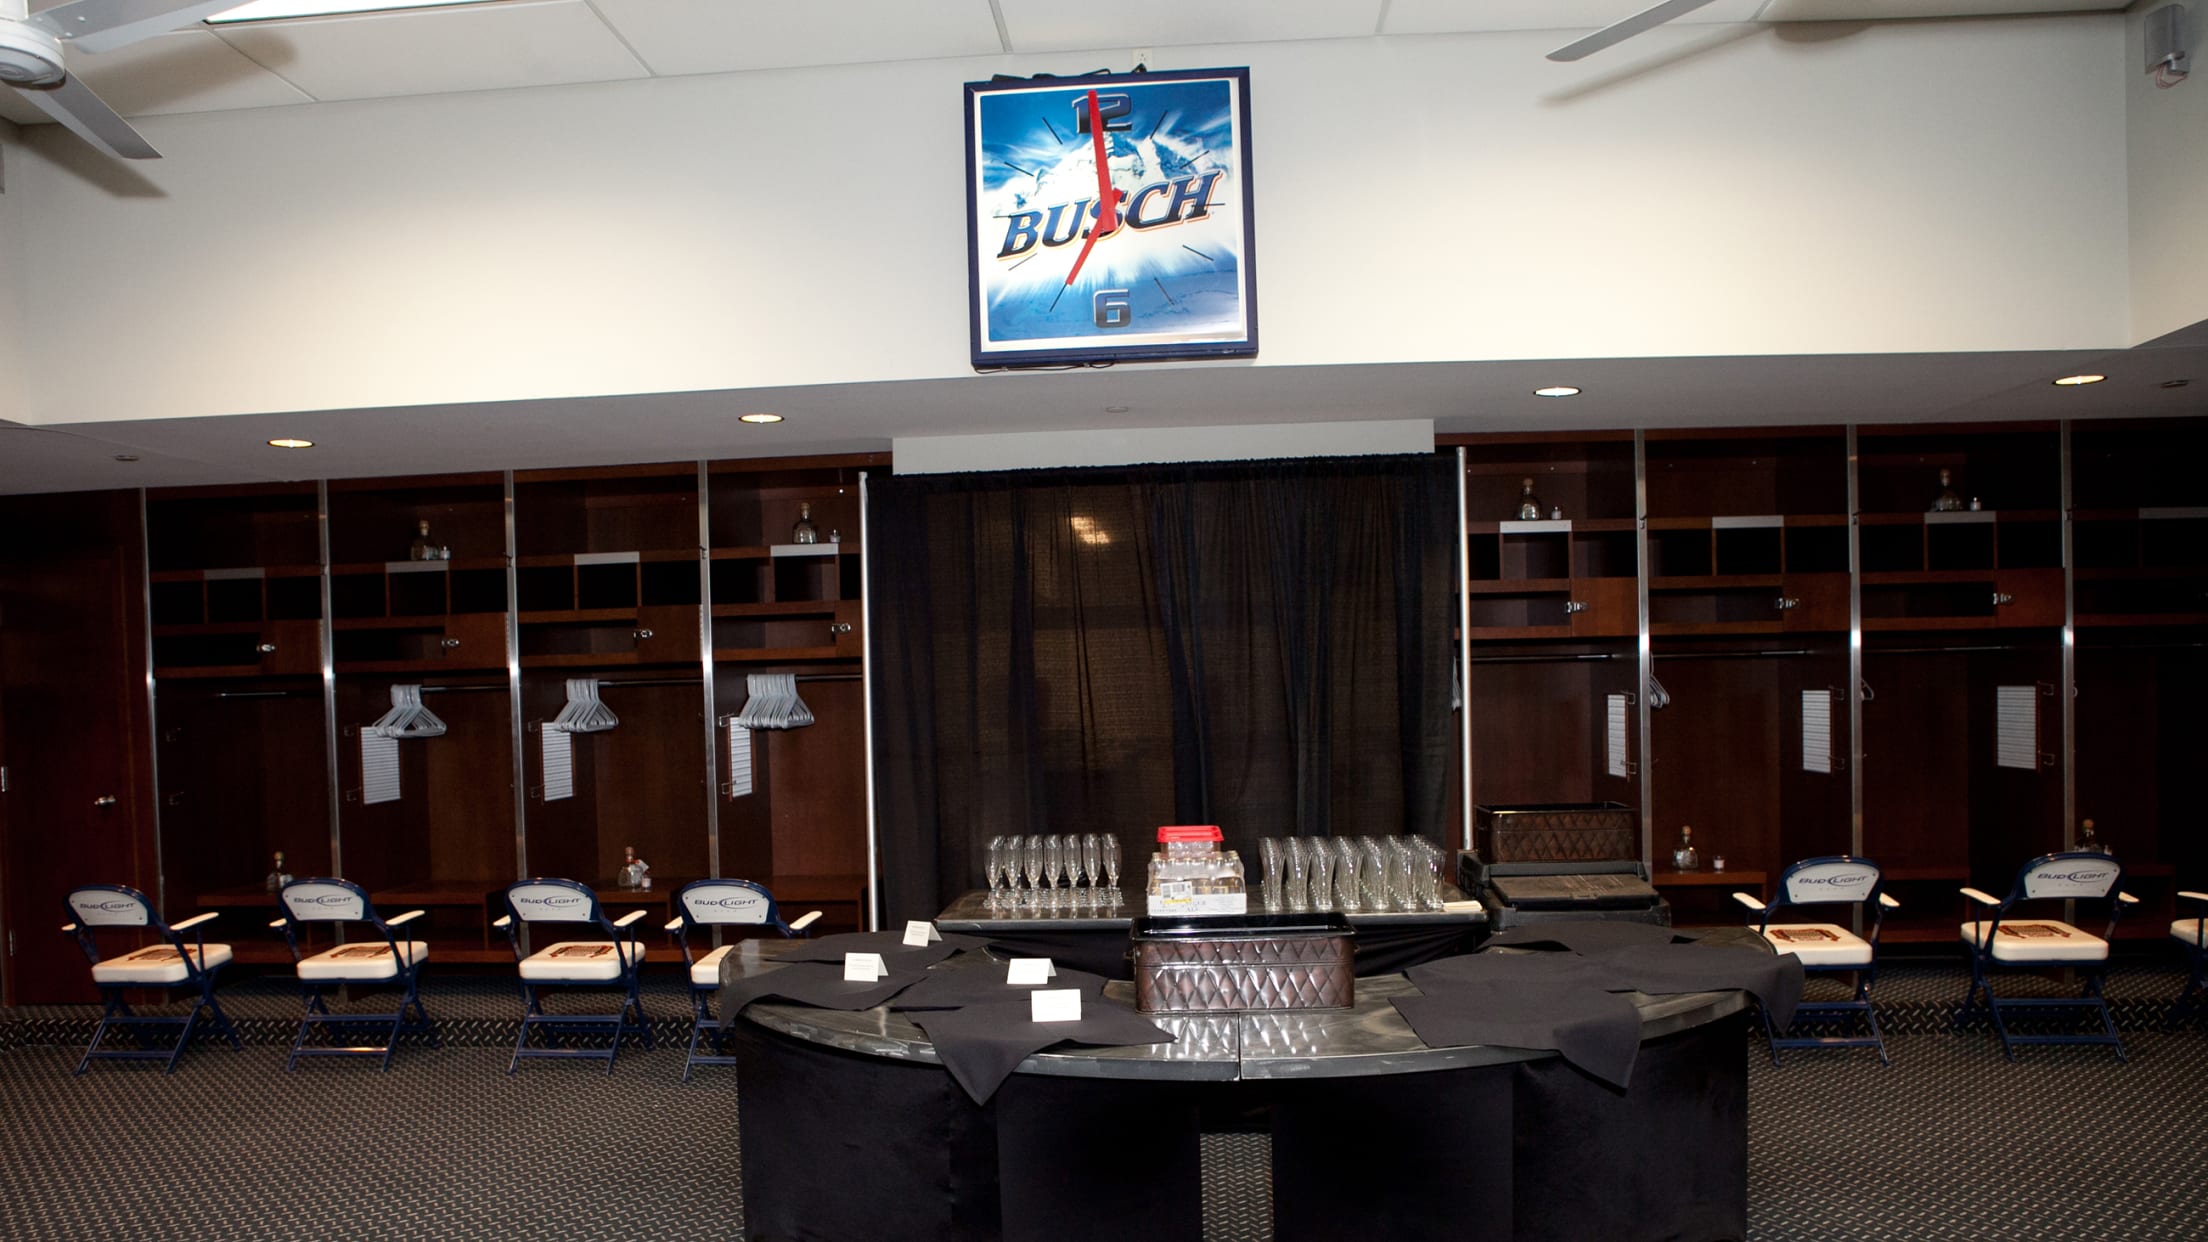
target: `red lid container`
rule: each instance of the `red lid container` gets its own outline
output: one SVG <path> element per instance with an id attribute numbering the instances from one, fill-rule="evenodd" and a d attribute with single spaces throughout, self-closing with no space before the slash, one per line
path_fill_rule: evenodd
<path id="1" fill-rule="evenodd" d="M 1158 829 L 1157 840 L 1162 843 L 1220 842 L 1224 839 L 1221 830 L 1218 825 L 1184 825 L 1180 826 L 1162 826 Z"/>

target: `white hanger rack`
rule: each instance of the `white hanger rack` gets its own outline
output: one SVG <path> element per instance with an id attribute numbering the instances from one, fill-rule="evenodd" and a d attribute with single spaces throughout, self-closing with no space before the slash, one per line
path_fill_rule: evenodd
<path id="1" fill-rule="evenodd" d="M 547 727 L 571 733 L 587 733 L 611 730 L 619 724 L 618 719 L 600 699 L 598 678 L 573 678 L 566 681 L 568 700 L 554 719 L 547 723 Z"/>
<path id="2" fill-rule="evenodd" d="M 749 674 L 747 678 L 748 699 L 732 722 L 748 729 L 786 730 L 815 724 L 815 717 L 797 692 L 795 674 Z"/>
<path id="3" fill-rule="evenodd" d="M 392 708 L 366 730 L 375 735 L 392 738 L 423 738 L 441 736 L 447 732 L 447 726 L 424 706 L 421 699 L 422 687 L 418 685 L 393 685 L 390 689 Z"/>

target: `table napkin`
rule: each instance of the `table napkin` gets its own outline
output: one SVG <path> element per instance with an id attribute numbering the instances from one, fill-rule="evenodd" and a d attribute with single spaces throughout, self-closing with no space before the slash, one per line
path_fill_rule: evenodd
<path id="1" fill-rule="evenodd" d="M 1588 919 L 1560 919 L 1518 927 L 1489 936 L 1482 948 L 1551 946 L 1579 953 L 1597 953 L 1639 945 L 1665 945 L 1696 940 L 1694 935 L 1670 928 L 1635 922 Z"/>
<path id="2" fill-rule="evenodd" d="M 771 997 L 819 1008 L 852 1011 L 874 1008 L 922 979 L 922 971 L 892 967 L 886 978 L 865 984 L 844 980 L 840 961 L 836 965 L 808 963 L 788 965 L 724 983 L 720 991 L 720 1012 L 724 1021 L 731 1019 L 750 1003 Z"/>
<path id="3" fill-rule="evenodd" d="M 1627 997 L 1575 980 L 1552 982 L 1474 982 L 1460 980 L 1437 983 L 1426 995 L 1393 997 L 1392 1003 L 1422 1040 L 1431 1047 L 1480 1044 L 1556 1051 L 1573 1064 L 1619 1089 L 1627 1088 L 1640 1045 L 1641 1025 L 1638 1009 Z"/>
<path id="4" fill-rule="evenodd" d="M 1025 997 L 1036 990 L 1076 989 L 1083 993 L 1084 1012 L 1100 996 L 1107 981 L 1101 976 L 1080 970 L 1060 969 L 1052 979 L 1039 987 L 1006 985 L 1007 963 L 990 962 L 970 968 L 960 963 L 947 963 L 927 972 L 919 982 L 899 994 L 889 1007 L 894 1010 L 949 1009 L 992 1003 L 1029 1003 Z"/>
<path id="5" fill-rule="evenodd" d="M 1176 1037 L 1122 1004 L 1084 996 L 1082 1018 L 1076 1022 L 1034 1023 L 1028 999 L 975 1005 L 960 1009 L 919 1011 L 907 1015 L 928 1034 L 943 1065 L 976 1104 L 986 1104 L 1001 1084 L 1026 1057 L 1064 1041 L 1098 1047 L 1175 1042 Z"/>
<path id="6" fill-rule="evenodd" d="M 786 962 L 842 962 L 847 952 L 881 953 L 885 964 L 893 973 L 900 970 L 919 971 L 960 951 L 980 948 L 986 943 L 983 938 L 958 934 L 943 934 L 941 941 L 922 947 L 908 947 L 903 944 L 902 930 L 837 934 L 815 940 L 797 942 L 775 959 Z"/>

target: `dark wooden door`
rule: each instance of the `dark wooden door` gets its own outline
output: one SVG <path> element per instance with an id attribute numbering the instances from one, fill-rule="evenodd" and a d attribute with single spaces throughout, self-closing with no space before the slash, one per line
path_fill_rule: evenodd
<path id="1" fill-rule="evenodd" d="M 127 610 L 134 598 L 118 560 L 88 556 L 54 563 L 0 565 L 0 728 L 9 776 L 0 858 L 10 953 L 5 974 L 7 1003 L 30 1004 L 96 1000 L 82 956 L 56 930 L 66 919 L 63 895 L 78 883 L 125 883 L 157 896 L 153 875 L 141 873 L 137 816 L 142 813 L 133 726 L 132 671 L 143 663 L 132 658 Z"/>

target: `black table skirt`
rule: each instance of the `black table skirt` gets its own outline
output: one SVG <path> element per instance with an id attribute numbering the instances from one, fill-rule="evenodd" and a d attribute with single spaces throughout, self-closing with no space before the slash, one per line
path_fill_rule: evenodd
<path id="1" fill-rule="evenodd" d="M 1113 979 L 1131 979 L 1130 938 L 1125 928 L 1073 929 L 1024 926 L 1016 920 L 982 923 L 963 933 L 981 936 L 1010 956 L 1051 958 L 1059 966 L 1068 965 Z M 1474 951 L 1485 932 L 1484 925 L 1454 921 L 1369 923 L 1356 924 L 1354 970 L 1359 977 L 1400 973 L 1409 967 Z"/>
<path id="2" fill-rule="evenodd" d="M 740 1021 L 729 1032 L 737 1056 L 746 1232 L 753 1239 L 1197 1239 L 1201 1233 L 1199 1137 L 1203 1115 L 1264 1117 L 1272 1132 L 1275 1237 L 1282 1239 L 1601 1239 L 1605 1242 L 1742 1238 L 1746 1219 L 1746 1015 L 1737 1014 L 1644 1044 L 1629 1092 L 1607 1087 L 1555 1057 L 1425 1073 L 1206 1083 L 1014 1074 L 987 1106 L 975 1106 L 940 1067 L 823 1048 Z"/>

